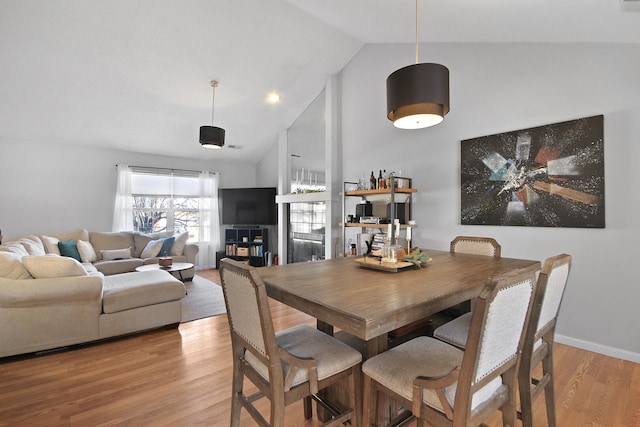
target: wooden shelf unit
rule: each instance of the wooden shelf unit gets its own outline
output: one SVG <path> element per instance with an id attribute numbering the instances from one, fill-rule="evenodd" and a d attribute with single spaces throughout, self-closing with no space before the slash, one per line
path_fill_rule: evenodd
<path id="1" fill-rule="evenodd" d="M 407 219 L 411 219 L 411 203 L 412 195 L 418 191 L 416 188 L 412 188 L 412 179 L 401 177 L 394 177 L 394 179 L 402 179 L 409 184 L 409 187 L 396 188 L 391 188 L 367 190 L 351 190 L 347 191 L 347 187 L 352 187 L 358 184 L 354 182 L 344 182 L 342 196 L 342 211 L 343 217 L 341 222 L 343 246 L 345 257 L 349 252 L 346 247 L 347 243 L 347 234 L 346 230 L 352 228 L 361 228 L 363 233 L 368 229 L 378 230 L 383 232 L 388 229 L 388 224 L 367 223 L 353 222 L 347 222 L 347 215 L 352 213 L 346 211 L 347 198 L 354 197 L 359 197 L 364 201 L 369 201 L 383 204 L 405 203 Z M 400 229 L 405 231 L 409 224 L 400 224 Z M 360 248 L 358 248 L 356 253 L 360 254 Z M 410 226 L 415 228 L 415 225 Z M 401 203 L 399 199 L 403 200 Z"/>

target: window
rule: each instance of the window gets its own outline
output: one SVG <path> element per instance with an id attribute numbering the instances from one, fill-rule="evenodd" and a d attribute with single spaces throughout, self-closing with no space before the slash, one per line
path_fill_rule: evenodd
<path id="1" fill-rule="evenodd" d="M 149 233 L 167 231 L 175 233 L 189 231 L 189 242 L 198 243 L 199 248 L 197 265 L 201 268 L 211 268 L 215 266 L 215 252 L 219 250 L 220 242 L 218 203 L 218 186 L 219 174 L 215 173 L 140 167 L 131 167 L 124 165 L 118 165 L 118 177 L 112 231 L 137 231 L 143 233 Z"/>
<path id="2" fill-rule="evenodd" d="M 131 187 L 133 202 L 133 230 L 143 233 L 150 233 L 166 231 L 172 231 L 177 232 L 188 231 L 190 237 L 189 241 L 198 242 L 200 224 L 199 201 L 199 178 L 197 173 L 169 171 L 169 175 L 152 170 L 132 168 Z"/>

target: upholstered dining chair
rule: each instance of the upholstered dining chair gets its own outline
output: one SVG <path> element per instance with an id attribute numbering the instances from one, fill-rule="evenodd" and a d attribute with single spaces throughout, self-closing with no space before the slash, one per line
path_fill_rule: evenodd
<path id="1" fill-rule="evenodd" d="M 545 398 L 548 426 L 555 427 L 555 396 L 553 382 L 553 347 L 557 317 L 561 303 L 566 287 L 571 266 L 571 255 L 562 254 L 546 259 L 542 268 L 538 282 L 534 306 L 530 320 L 527 326 L 521 364 L 519 371 L 519 384 L 521 409 L 519 414 L 524 427 L 533 427 L 533 403 L 541 393 L 545 392 Z M 542 365 L 542 377 L 538 379 L 534 377 L 534 369 Z"/>
<path id="2" fill-rule="evenodd" d="M 500 258 L 501 254 L 501 246 L 495 239 L 486 237 L 461 236 L 457 236 L 450 242 L 450 252 L 455 253 L 464 253 L 481 255 L 492 256 Z"/>
<path id="3" fill-rule="evenodd" d="M 552 354 L 556 322 L 561 302 L 566 286 L 571 265 L 571 255 L 562 254 L 549 258 L 545 261 L 539 276 L 536 294 L 534 300 L 534 306 L 528 323 L 519 375 L 519 384 L 521 408 L 519 414 L 524 427 L 533 427 L 533 403 L 540 394 L 544 392 L 549 427 L 555 427 L 555 400 L 553 384 L 553 358 Z M 434 333 L 435 337 L 460 348 L 465 346 L 471 321 L 471 313 L 468 313 L 438 328 Z M 534 377 L 534 370 L 542 363 L 542 376 L 539 380 Z"/>
<path id="4" fill-rule="evenodd" d="M 364 375 L 364 425 L 371 425 L 370 414 L 378 414 L 378 392 L 387 395 L 401 407 L 410 410 L 412 416 L 406 420 L 417 418 L 419 427 L 426 423 L 436 426 L 478 426 L 496 410 L 501 410 L 504 426 L 516 426 L 517 365 L 523 342 L 524 329 L 531 307 L 536 284 L 535 271 L 521 270 L 490 279 L 478 297 L 473 314 L 465 350 L 461 350 L 444 342 L 428 337 L 415 338 L 367 360 L 362 367 Z"/>
<path id="5" fill-rule="evenodd" d="M 311 401 L 313 397 L 332 417 L 324 426 L 338 426 L 349 420 L 354 425 L 359 425 L 361 376 L 360 364 L 362 357 L 359 352 L 334 338 L 307 325 L 301 325 L 276 333 L 274 329 L 265 286 L 255 268 L 230 259 L 222 259 L 220 273 L 232 341 L 233 367 L 231 426 L 236 427 L 240 425 L 241 408 L 245 408 L 259 426 L 284 427 L 285 407 L 303 398 L 305 418 L 311 418 Z M 315 395 L 327 386 L 343 379 L 347 381 L 350 408 L 341 412 L 335 405 L 327 405 Z M 260 413 L 253 403 L 264 396 L 270 400 L 270 422 Z M 259 391 L 249 396 L 245 395 L 243 385 L 245 377 L 256 385 Z"/>
<path id="6" fill-rule="evenodd" d="M 461 236 L 456 236 L 450 243 L 450 253 L 464 253 L 489 256 L 500 258 L 501 256 L 501 246 L 495 239 L 487 237 Z M 459 316 L 469 312 L 473 304 L 473 300 L 469 301 L 466 301 L 448 309 L 445 312 Z"/>

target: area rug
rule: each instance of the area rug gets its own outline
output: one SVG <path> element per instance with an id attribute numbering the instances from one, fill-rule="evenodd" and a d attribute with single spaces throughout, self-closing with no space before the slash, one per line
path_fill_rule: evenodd
<path id="1" fill-rule="evenodd" d="M 195 275 L 192 281 L 187 281 L 185 285 L 187 289 L 187 295 L 182 300 L 182 323 L 213 316 L 226 313 L 226 309 L 222 290 L 221 286 L 199 276 Z"/>

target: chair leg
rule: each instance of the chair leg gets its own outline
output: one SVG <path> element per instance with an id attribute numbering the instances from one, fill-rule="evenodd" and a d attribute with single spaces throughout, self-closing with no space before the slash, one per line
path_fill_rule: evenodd
<path id="1" fill-rule="evenodd" d="M 352 368 L 352 372 L 348 381 L 349 385 L 349 406 L 354 410 L 354 415 L 351 424 L 353 426 L 359 426 L 361 425 L 360 421 L 362 420 L 362 408 L 361 383 L 360 379 L 362 374 L 361 373 L 360 365 L 356 365 Z"/>
<path id="2" fill-rule="evenodd" d="M 371 420 L 371 413 L 377 414 L 377 408 L 376 401 L 377 403 L 376 393 L 374 389 L 372 384 L 373 380 L 367 375 L 363 375 L 363 399 L 362 397 L 363 404 L 362 427 L 368 427 L 372 425 Z"/>
<path id="3" fill-rule="evenodd" d="M 243 392 L 243 382 L 244 376 L 242 372 L 238 361 L 237 363 L 234 363 L 233 371 L 232 392 L 232 403 L 231 414 L 230 427 L 239 427 L 240 423 L 240 417 L 241 413 L 242 405 L 240 398 Z"/>
<path id="4" fill-rule="evenodd" d="M 285 407 L 284 395 L 272 395 L 271 402 L 271 406 L 270 427 L 284 427 Z"/>
<path id="5" fill-rule="evenodd" d="M 550 379 L 547 384 L 544 391 L 548 422 L 549 427 L 556 427 L 555 400 L 554 384 L 552 348 L 554 343 L 550 342 L 548 353 L 542 362 L 544 375 L 548 375 Z"/>
<path id="6" fill-rule="evenodd" d="M 531 387 L 532 381 L 531 374 L 528 369 L 521 369 L 521 371 L 518 380 L 518 384 L 520 400 L 520 414 L 523 427 L 533 427 L 533 400 Z"/>
<path id="7" fill-rule="evenodd" d="M 313 414 L 312 407 L 312 399 L 309 395 L 303 399 L 303 404 L 304 416 L 306 420 L 311 419 Z"/>
<path id="8" fill-rule="evenodd" d="M 517 413 L 516 402 L 517 388 L 516 381 L 517 373 L 514 366 L 503 374 L 503 382 L 509 387 L 507 400 L 500 409 L 502 413 L 503 422 L 503 426 L 515 427 L 517 420 Z"/>

